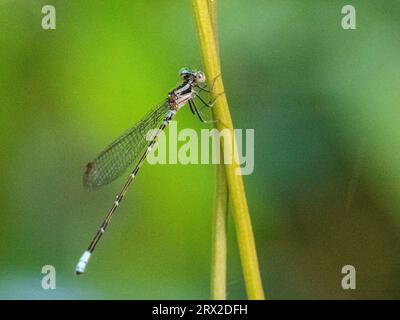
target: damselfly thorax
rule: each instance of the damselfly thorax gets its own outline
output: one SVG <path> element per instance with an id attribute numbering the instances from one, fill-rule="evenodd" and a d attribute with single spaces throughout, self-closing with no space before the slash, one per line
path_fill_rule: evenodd
<path id="1" fill-rule="evenodd" d="M 194 86 L 197 84 L 191 79 L 190 79 L 185 82 L 179 86 L 173 89 L 168 95 L 168 102 L 172 110 L 178 110 L 187 103 L 187 102 L 195 97 Z"/>

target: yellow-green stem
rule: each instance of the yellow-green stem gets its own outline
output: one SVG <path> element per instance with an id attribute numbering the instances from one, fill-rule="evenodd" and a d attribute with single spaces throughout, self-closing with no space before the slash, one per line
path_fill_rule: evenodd
<path id="1" fill-rule="evenodd" d="M 221 165 L 217 165 L 215 204 L 213 217 L 212 244 L 211 275 L 211 298 L 215 300 L 224 300 L 226 299 L 227 249 L 227 219 L 228 197 L 228 193 L 224 167 Z"/>
<path id="2" fill-rule="evenodd" d="M 224 165 L 228 186 L 230 198 L 233 206 L 233 216 L 236 229 L 238 245 L 247 293 L 249 299 L 265 299 L 264 295 L 258 263 L 254 238 L 244 187 L 242 176 L 236 173 L 241 169 L 235 160 L 231 164 L 227 163 Z M 232 143 L 233 150 L 233 154 L 237 153 L 236 143 L 234 138 L 233 127 L 222 79 L 218 53 L 207 1 L 208 0 L 193 0 L 193 5 L 201 47 L 203 60 L 206 73 L 211 81 L 215 81 L 213 87 L 213 92 L 219 95 L 214 107 L 213 112 L 214 119 L 218 119 L 216 125 L 217 129 L 221 130 L 225 128 L 231 131 L 232 141 L 222 139 L 223 148 L 228 148 L 227 144 Z"/>
<path id="3" fill-rule="evenodd" d="M 224 167 L 222 163 L 217 165 L 216 174 L 216 184 L 215 197 L 214 212 L 212 222 L 212 237 L 211 260 L 211 299 L 218 300 L 225 300 L 226 298 L 227 261 L 227 225 L 228 203 L 228 190 Z M 217 19 L 217 13 L 216 0 L 208 0 L 210 17 L 214 31 L 216 45 L 218 50 Z"/>

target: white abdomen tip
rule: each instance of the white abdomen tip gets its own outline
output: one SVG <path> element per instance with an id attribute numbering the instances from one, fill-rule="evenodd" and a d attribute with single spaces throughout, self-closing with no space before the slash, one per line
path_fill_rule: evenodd
<path id="1" fill-rule="evenodd" d="M 85 251 L 82 255 L 76 267 L 76 274 L 78 275 L 84 273 L 86 267 L 90 258 L 91 254 L 89 251 Z"/>

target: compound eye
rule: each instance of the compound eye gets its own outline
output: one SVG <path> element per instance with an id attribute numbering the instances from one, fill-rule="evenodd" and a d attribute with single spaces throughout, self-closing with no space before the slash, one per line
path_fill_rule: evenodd
<path id="1" fill-rule="evenodd" d="M 203 83 L 204 81 L 205 83 L 206 78 L 204 73 L 200 71 L 199 70 L 196 74 L 196 78 L 197 82 Z"/>

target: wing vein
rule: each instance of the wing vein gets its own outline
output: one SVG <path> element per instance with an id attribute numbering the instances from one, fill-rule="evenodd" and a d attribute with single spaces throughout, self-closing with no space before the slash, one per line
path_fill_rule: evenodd
<path id="1" fill-rule="evenodd" d="M 146 136 L 150 129 L 155 129 L 165 117 L 169 108 L 167 101 L 166 101 L 156 107 L 141 120 L 115 140 L 107 147 L 93 160 L 88 163 L 83 178 L 84 186 L 88 188 L 95 188 L 110 183 L 121 175 L 126 169 L 129 166 L 136 162 L 147 144 Z"/>

